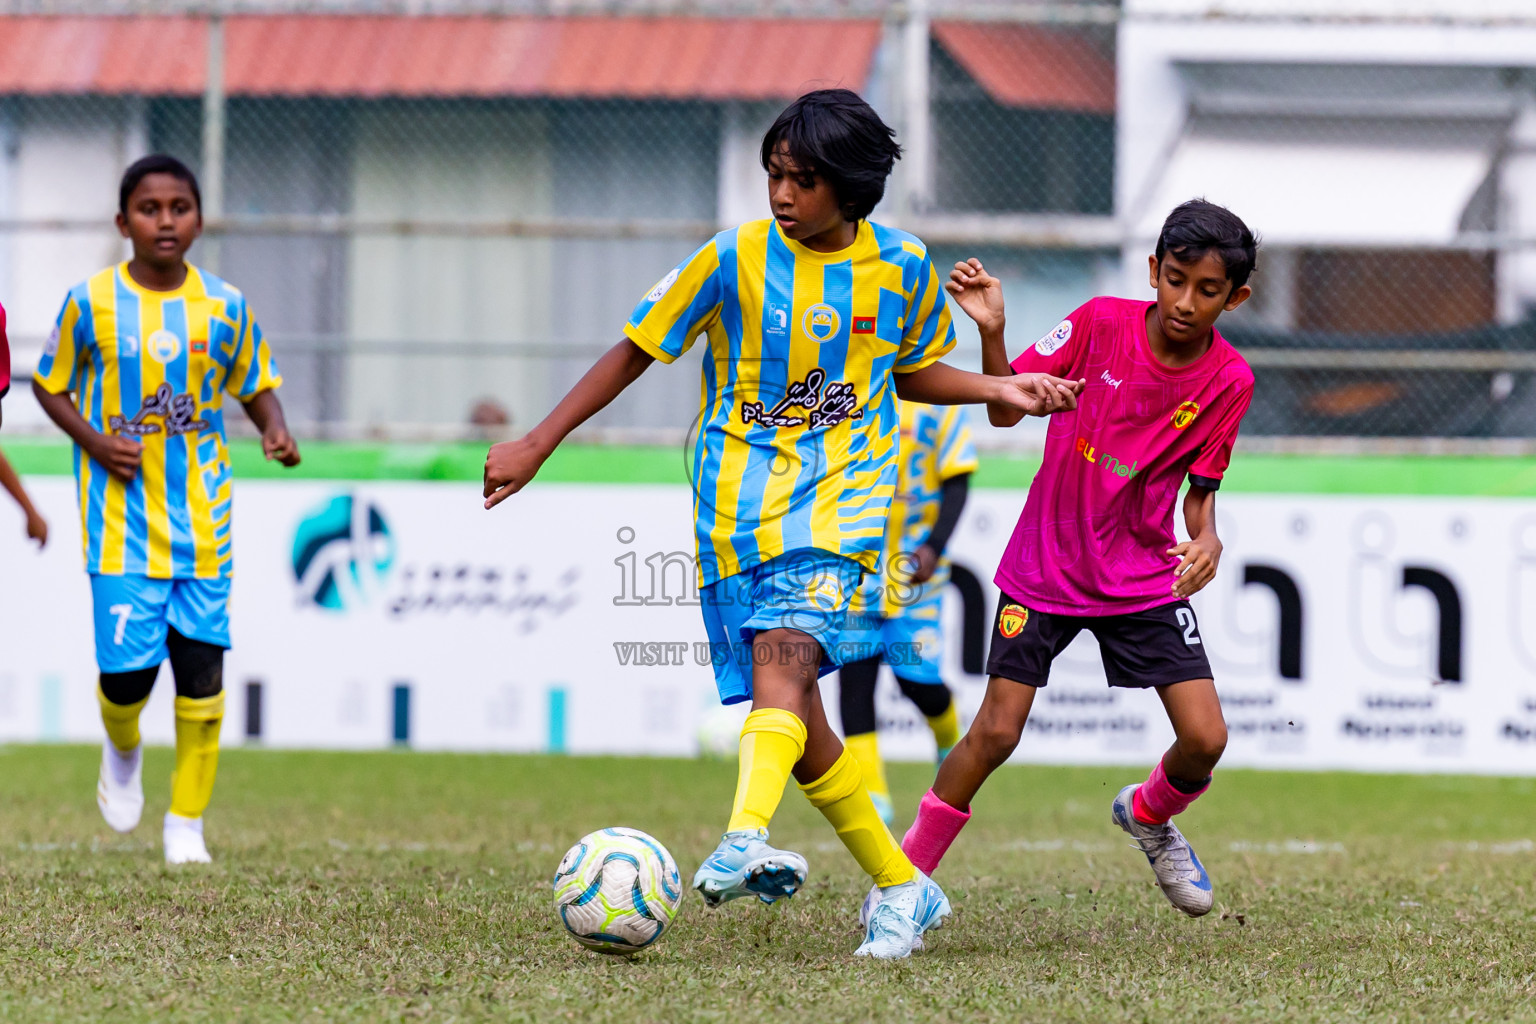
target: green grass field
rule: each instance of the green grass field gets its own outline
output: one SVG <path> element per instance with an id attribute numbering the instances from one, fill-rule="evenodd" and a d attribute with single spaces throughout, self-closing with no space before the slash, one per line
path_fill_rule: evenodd
<path id="1" fill-rule="evenodd" d="M 670 935 L 631 961 L 584 952 L 562 933 L 551 910 L 548 878 L 564 849 L 591 828 L 621 823 L 649 830 L 672 849 L 686 878 L 716 839 L 735 779 L 732 764 L 670 760 L 226 751 L 208 824 L 212 868 L 167 870 L 160 861 L 158 821 L 166 806 L 170 751 L 148 752 L 146 821 L 131 838 L 110 833 L 94 808 L 94 748 L 0 747 L 8 798 L 1 807 L 0 1015 L 13 1020 L 231 1021 L 248 1020 L 1153 1021 L 1536 1020 L 1536 780 L 1227 772 L 1183 822 L 1217 884 L 1217 911 L 1195 922 L 1168 907 L 1143 860 L 1108 823 L 1108 801 L 1134 770 L 1007 768 L 994 777 L 939 876 L 957 907 L 954 920 L 911 962 L 884 964 L 853 960 L 863 882 L 821 818 L 791 789 L 775 824 L 775 839 L 809 855 L 813 879 L 795 901 L 772 908 L 738 903 L 711 913 L 691 893 Z M 911 809 L 928 778 L 922 766 L 894 767 L 899 804 Z"/>

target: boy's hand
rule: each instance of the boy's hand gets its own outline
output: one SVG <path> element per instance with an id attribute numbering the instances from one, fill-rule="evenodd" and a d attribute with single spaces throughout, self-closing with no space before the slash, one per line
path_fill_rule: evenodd
<path id="1" fill-rule="evenodd" d="M 483 507 L 490 509 L 521 489 L 538 471 L 549 454 L 525 437 L 516 440 L 495 444 L 489 450 L 485 464 L 483 495 L 486 499 Z"/>
<path id="2" fill-rule="evenodd" d="M 296 442 L 284 424 L 272 424 L 262 433 L 262 447 L 266 459 L 279 461 L 283 466 L 290 468 L 299 464 L 301 460 Z"/>
<path id="3" fill-rule="evenodd" d="M 118 435 L 97 434 L 95 440 L 87 454 L 113 476 L 125 483 L 131 483 L 141 467 L 142 445 L 137 439 Z"/>
<path id="4" fill-rule="evenodd" d="M 934 548 L 928 544 L 923 544 L 915 551 L 916 564 L 912 573 L 911 581 L 916 584 L 926 583 L 931 579 L 937 567 L 938 555 Z"/>
<path id="5" fill-rule="evenodd" d="M 945 287 L 965 313 L 984 331 L 1001 330 L 1004 325 L 1004 297 L 1000 280 L 988 274 L 979 260 L 973 258 L 956 264 Z"/>
<path id="6" fill-rule="evenodd" d="M 1222 543 L 1213 536 L 1204 535 L 1194 540 L 1183 542 L 1168 550 L 1165 554 L 1181 557 L 1181 561 L 1174 571 L 1175 578 L 1171 593 L 1177 598 L 1186 599 L 1204 588 L 1215 577 L 1222 551 Z"/>
<path id="7" fill-rule="evenodd" d="M 1077 397 L 1086 385 L 1086 379 L 1071 381 L 1042 373 L 1024 373 L 1005 378 L 996 378 L 999 386 L 996 401 L 1031 416 L 1047 416 L 1059 411 L 1069 411 L 1077 407 Z"/>
<path id="8" fill-rule="evenodd" d="M 29 539 L 37 542 L 39 550 L 43 549 L 46 545 L 48 536 L 48 526 L 46 520 L 34 510 L 28 510 L 26 521 L 26 534 Z"/>

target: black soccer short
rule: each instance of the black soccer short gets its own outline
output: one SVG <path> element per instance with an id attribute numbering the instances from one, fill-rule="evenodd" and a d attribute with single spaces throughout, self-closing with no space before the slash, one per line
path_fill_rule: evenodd
<path id="1" fill-rule="evenodd" d="M 1105 616 L 1068 616 L 1033 610 L 1004 593 L 999 602 L 987 665 L 987 673 L 1037 687 L 1046 686 L 1052 661 L 1085 629 L 1093 633 L 1099 645 L 1102 662 L 1110 686 L 1139 688 L 1158 687 L 1189 680 L 1213 677 L 1193 609 L 1185 599 L 1135 613 Z"/>

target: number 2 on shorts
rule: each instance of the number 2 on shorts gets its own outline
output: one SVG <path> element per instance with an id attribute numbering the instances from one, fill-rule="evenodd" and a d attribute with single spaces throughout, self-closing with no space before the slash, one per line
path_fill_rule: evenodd
<path id="1" fill-rule="evenodd" d="M 109 607 L 109 613 L 117 617 L 113 641 L 115 645 L 121 645 L 124 639 L 126 627 L 132 611 L 132 605 L 127 603 L 114 605 Z"/>
<path id="2" fill-rule="evenodd" d="M 1199 645 L 1203 642 L 1196 632 L 1197 624 L 1194 614 L 1190 609 L 1183 607 L 1175 608 L 1176 619 L 1183 630 L 1183 639 L 1187 646 Z"/>

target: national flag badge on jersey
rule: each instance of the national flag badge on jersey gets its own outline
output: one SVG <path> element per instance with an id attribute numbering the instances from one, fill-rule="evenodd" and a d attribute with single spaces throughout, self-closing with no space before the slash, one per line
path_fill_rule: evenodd
<path id="1" fill-rule="evenodd" d="M 871 316 L 855 316 L 852 322 L 852 334 L 871 334 L 875 333 L 876 327 L 876 318 Z"/>

